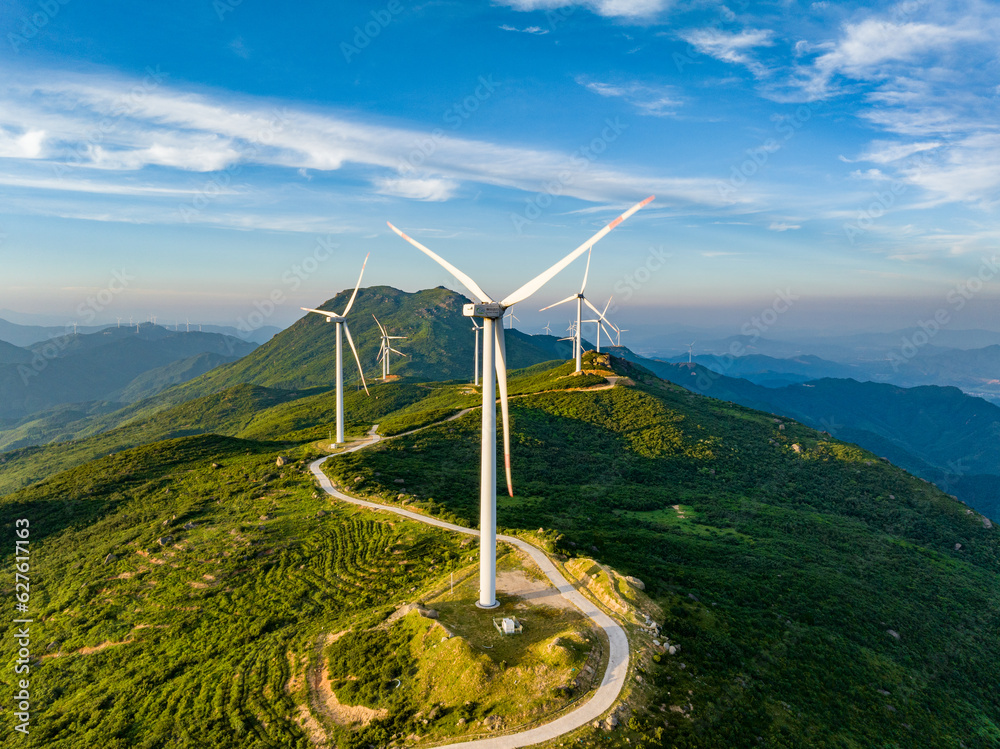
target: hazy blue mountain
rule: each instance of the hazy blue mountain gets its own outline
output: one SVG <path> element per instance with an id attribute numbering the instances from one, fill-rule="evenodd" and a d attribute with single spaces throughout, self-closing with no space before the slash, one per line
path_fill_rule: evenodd
<path id="1" fill-rule="evenodd" d="M 715 372 L 729 376 L 742 378 L 767 387 L 777 387 L 827 377 L 859 377 L 859 367 L 835 363 L 809 354 L 785 359 L 753 354 L 740 357 L 730 357 L 710 355 L 697 355 L 692 358 L 695 362 Z M 671 363 L 684 363 L 688 361 L 688 356 L 679 356 L 666 360 Z"/>
<path id="2" fill-rule="evenodd" d="M 17 364 L 30 362 L 32 356 L 32 352 L 18 346 L 0 340 L 0 364 Z"/>
<path id="3" fill-rule="evenodd" d="M 29 361 L 0 365 L 0 418 L 8 423 L 62 404 L 108 400 L 131 384 L 138 376 L 180 360 L 208 352 L 228 358 L 243 356 L 254 348 L 253 344 L 232 337 L 209 333 L 178 333 L 145 323 L 139 329 L 107 328 L 97 333 L 65 335 L 32 345 L 28 350 Z M 133 391 L 137 393 L 144 387 L 139 383 Z"/>

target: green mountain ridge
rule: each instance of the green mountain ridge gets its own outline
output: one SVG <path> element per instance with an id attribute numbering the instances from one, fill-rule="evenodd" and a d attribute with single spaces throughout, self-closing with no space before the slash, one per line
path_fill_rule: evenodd
<path id="1" fill-rule="evenodd" d="M 994 747 L 1000 744 L 1000 678 L 998 530 L 968 508 L 866 451 L 790 420 L 691 393 L 623 360 L 588 353 L 583 377 L 567 361 L 541 364 L 510 374 L 515 498 L 499 497 L 498 521 L 507 531 L 544 539 L 564 558 L 591 558 L 639 578 L 664 613 L 658 624 L 680 653 L 653 657 L 649 636 L 632 629 L 635 654 L 622 727 L 609 733 L 587 727 L 559 739 L 584 746 L 747 747 L 938 746 Z M 375 627 L 394 608 L 472 564 L 450 535 L 327 501 L 303 468 L 329 431 L 333 397 L 329 388 L 295 391 L 243 384 L 177 406 L 93 439 L 135 443 L 0 497 L 0 526 L 12 534 L 14 518 L 31 517 L 33 644 L 52 657 L 33 665 L 38 703 L 28 746 L 67 748 L 146 746 L 309 746 L 297 711 L 311 702 L 300 663 L 315 662 L 317 637 Z M 326 462 L 327 474 L 352 494 L 474 524 L 478 517 L 479 395 L 469 384 L 395 382 L 373 386 L 371 397 L 349 391 L 350 432 L 360 436 L 376 421 L 390 434 L 429 427 Z M 396 712 L 354 729 L 324 724 L 339 747 L 398 745 L 390 736 L 422 733 L 421 718 L 402 702 L 385 700 Z M 373 678 L 372 687 L 389 695 L 395 682 Z M 214 425 L 229 436 L 187 433 Z M 473 410 L 459 419 L 436 424 L 464 408 Z M 279 453 L 292 463 L 275 467 Z"/>
<path id="2" fill-rule="evenodd" d="M 953 494 L 989 516 L 1000 519 L 1000 492 L 993 489 L 999 485 L 988 477 L 1000 474 L 1000 407 L 982 399 L 965 394 L 956 387 L 926 386 L 906 388 L 890 384 L 826 378 L 780 387 L 764 387 L 736 377 L 728 377 L 695 364 L 663 362 L 643 359 L 626 350 L 615 350 L 631 360 L 638 361 L 663 378 L 698 393 L 796 419 L 877 453 Z"/>

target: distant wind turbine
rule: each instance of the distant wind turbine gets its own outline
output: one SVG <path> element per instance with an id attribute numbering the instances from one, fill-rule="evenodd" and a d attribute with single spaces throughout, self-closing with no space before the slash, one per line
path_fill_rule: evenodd
<path id="1" fill-rule="evenodd" d="M 508 329 L 513 329 L 514 325 L 512 324 L 516 321 L 521 321 L 516 316 L 511 308 L 506 316 L 509 322 Z"/>
<path id="2" fill-rule="evenodd" d="M 622 329 L 618 328 L 616 331 L 617 332 L 616 341 L 616 347 L 621 347 L 620 338 L 621 333 L 626 332 L 628 332 L 628 329 Z"/>
<path id="3" fill-rule="evenodd" d="M 122 319 L 122 317 L 116 317 L 117 323 L 117 328 L 120 328 L 120 324 Z"/>
<path id="4" fill-rule="evenodd" d="M 551 335 L 551 328 L 550 323 L 547 322 L 546 327 L 545 325 L 544 329 L 546 335 Z"/>
<path id="5" fill-rule="evenodd" d="M 343 381 L 342 332 L 346 336 L 357 364 L 359 373 L 367 395 L 368 391 L 364 378 L 363 372 L 353 340 L 346 322 L 346 317 L 354 303 L 362 278 L 368 255 L 366 255 L 356 286 L 342 315 L 329 311 L 307 308 L 300 308 L 306 311 L 326 316 L 328 322 L 336 322 L 336 444 L 341 444 L 345 443 L 344 428 Z"/>
<path id="6" fill-rule="evenodd" d="M 488 295 L 467 275 L 430 250 L 389 223 L 389 227 L 398 235 L 450 272 L 470 293 L 476 302 L 464 305 L 463 314 L 468 317 L 481 318 L 483 325 L 483 389 L 481 460 L 480 569 L 480 587 L 478 607 L 493 608 L 498 605 L 496 598 L 496 389 L 499 384 L 504 446 L 505 468 L 508 493 L 513 496 L 510 461 L 509 413 L 508 408 L 506 354 L 503 324 L 497 325 L 507 308 L 525 300 L 623 221 L 654 199 L 650 196 L 621 215 L 555 264 L 498 302 Z"/>
<path id="7" fill-rule="evenodd" d="M 689 363 L 693 363 L 693 346 L 696 341 L 689 344 L 688 343 L 689 353 Z"/>
<path id="8" fill-rule="evenodd" d="M 407 355 L 393 348 L 390 342 L 392 340 L 405 340 L 404 336 L 389 336 L 386 330 L 373 314 L 372 316 L 381 332 L 381 343 L 378 358 L 378 360 L 382 362 L 383 380 L 387 380 L 390 374 L 390 367 L 389 356 L 390 352 L 405 356 Z"/>
<path id="9" fill-rule="evenodd" d="M 601 330 L 603 329 L 608 338 L 609 344 L 612 338 L 612 334 L 605 325 L 606 322 L 614 331 L 618 328 L 606 318 L 605 314 L 612 301 L 613 297 L 610 297 L 603 311 L 598 313 L 598 317 L 594 319 L 582 321 L 589 323 L 595 323 L 597 328 L 596 335 L 596 352 L 600 354 L 601 336 Z"/>
<path id="10" fill-rule="evenodd" d="M 580 372 L 582 368 L 582 308 L 584 304 L 594 312 L 600 320 L 605 320 L 603 313 L 594 306 L 584 295 L 585 288 L 587 283 L 592 252 L 592 248 L 588 255 L 586 268 L 580 292 L 539 310 L 544 311 L 564 303 L 576 300 L 577 315 L 576 320 L 577 325 L 575 335 L 576 339 L 575 346 L 576 372 Z"/>

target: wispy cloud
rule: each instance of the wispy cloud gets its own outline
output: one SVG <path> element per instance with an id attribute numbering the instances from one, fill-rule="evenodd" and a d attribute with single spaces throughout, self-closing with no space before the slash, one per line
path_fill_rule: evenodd
<path id="1" fill-rule="evenodd" d="M 782 222 L 773 222 L 768 226 L 768 230 L 773 231 L 782 232 L 801 229 L 801 225 Z"/>
<path id="2" fill-rule="evenodd" d="M 423 129 L 387 126 L 333 111 L 281 106 L 274 101 L 184 90 L 163 85 L 122 107 L 122 98 L 135 83 L 111 76 L 84 76 L 54 72 L 33 80 L 5 76 L 0 87 L 0 175 L 29 181 L 38 190 L 94 192 L 153 196 L 156 189 L 188 189 L 182 174 L 223 172 L 222 178 L 209 177 L 205 188 L 216 195 L 219 184 L 232 186 L 235 173 L 258 192 L 273 192 L 277 196 L 286 182 L 314 191 L 329 189 L 330 180 L 315 180 L 305 185 L 300 176 L 344 171 L 346 179 L 369 183 L 359 194 L 423 201 L 444 201 L 457 197 L 463 184 L 474 183 L 535 194 L 546 184 L 559 184 L 562 195 L 603 203 L 618 203 L 656 192 L 660 205 L 719 207 L 751 204 L 752 193 L 721 197 L 714 179 L 672 176 L 615 166 L 610 158 L 580 160 L 573 152 L 531 148 L 437 133 L 432 137 Z M 629 96 L 651 113 L 662 114 L 666 96 L 641 99 L 639 86 Z M 417 166 L 411 161 L 415 149 L 423 149 Z M 136 186 L 135 175 L 143 175 L 141 187 Z M 242 167 L 256 166 L 252 174 Z"/>
<path id="3" fill-rule="evenodd" d="M 601 16 L 622 19 L 636 19 L 649 18 L 671 6 L 671 0 L 501 0 L 500 4 L 521 11 L 550 10 L 565 8 L 583 7 Z"/>
<path id="4" fill-rule="evenodd" d="M 964 24 L 946 25 L 922 22 L 899 22 L 878 18 L 870 18 L 857 23 L 844 25 L 840 39 L 816 46 L 825 51 L 799 70 L 799 85 L 807 98 L 822 98 L 838 92 L 834 82 L 838 77 L 867 81 L 892 79 L 902 65 L 906 70 L 917 60 L 932 52 L 948 49 L 959 43 L 983 37 L 981 32 Z"/>
<path id="5" fill-rule="evenodd" d="M 702 53 L 726 62 L 742 65 L 759 77 L 769 74 L 768 68 L 751 57 L 749 51 L 759 47 L 768 47 L 774 44 L 772 31 L 747 29 L 735 34 L 711 28 L 692 30 L 682 33 L 681 37 Z"/>
<path id="6" fill-rule="evenodd" d="M 577 82 L 596 94 L 606 97 L 621 98 L 637 109 L 641 114 L 661 117 L 674 116 L 683 103 L 673 87 L 665 86 L 654 86 L 638 82 L 612 83 L 596 82 L 578 78 Z"/>
<path id="7" fill-rule="evenodd" d="M 422 201 L 445 201 L 453 197 L 460 184 L 452 180 L 440 179 L 425 179 L 391 178 L 385 177 L 376 180 L 377 191 L 381 194 L 391 196 L 407 198 Z"/>
<path id="8" fill-rule="evenodd" d="M 517 32 L 538 35 L 542 35 L 550 33 L 550 29 L 544 29 L 538 26 L 529 26 L 524 28 L 520 28 L 506 24 L 502 24 L 499 28 L 505 31 Z"/>

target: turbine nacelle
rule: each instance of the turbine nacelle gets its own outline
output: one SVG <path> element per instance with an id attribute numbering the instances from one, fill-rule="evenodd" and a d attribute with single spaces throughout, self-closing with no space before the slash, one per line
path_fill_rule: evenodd
<path id="1" fill-rule="evenodd" d="M 463 315 L 467 317 L 472 317 L 498 319 L 502 317 L 506 308 L 499 303 L 494 302 L 490 303 L 475 303 L 463 305 Z"/>

